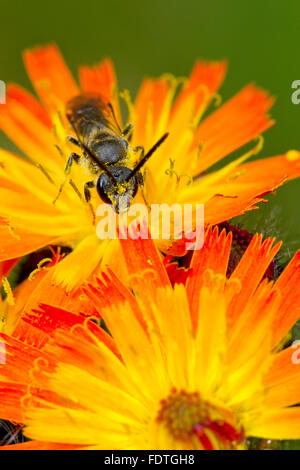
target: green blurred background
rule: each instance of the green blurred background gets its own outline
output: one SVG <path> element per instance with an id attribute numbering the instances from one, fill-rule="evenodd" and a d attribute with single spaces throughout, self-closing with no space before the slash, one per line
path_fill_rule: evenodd
<path id="1" fill-rule="evenodd" d="M 232 0 L 126 0 L 84 0 L 47 0 L 41 1 L 1 0 L 0 5 L 1 24 L 0 33 L 0 79 L 7 81 L 16 81 L 30 88 L 21 59 L 22 49 L 54 40 L 60 46 L 74 75 L 79 64 L 96 62 L 105 56 L 111 56 L 115 63 L 121 88 L 126 87 L 135 93 L 143 75 L 159 75 L 164 72 L 170 72 L 176 75 L 187 75 L 197 57 L 212 59 L 228 58 L 229 62 L 229 72 L 221 93 L 224 101 L 251 80 L 272 92 L 278 98 L 272 113 L 278 124 L 265 134 L 265 145 L 261 156 L 269 156 L 280 153 L 292 148 L 300 148 L 299 128 L 300 124 L 300 107 L 291 103 L 291 83 L 300 77 L 300 62 L 298 56 L 298 47 L 300 32 L 300 0 L 254 0 L 250 1 Z M 300 219 L 299 215 L 300 181 L 294 181 L 279 190 L 276 197 L 271 197 L 272 202 L 261 213 L 270 230 L 287 241 L 291 252 L 300 242 Z M 0 145 L 10 145 L 4 136 L 0 134 Z M 282 211 L 279 222 L 277 214 L 281 206 Z M 277 210 L 272 213 L 273 206 Z"/>

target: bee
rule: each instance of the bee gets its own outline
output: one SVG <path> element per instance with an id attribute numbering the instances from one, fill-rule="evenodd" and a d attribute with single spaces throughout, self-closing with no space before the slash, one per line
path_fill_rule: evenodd
<path id="1" fill-rule="evenodd" d="M 129 143 L 133 128 L 132 124 L 127 125 L 123 131 L 119 126 L 112 105 L 99 95 L 95 94 L 80 94 L 69 101 L 66 106 L 66 116 L 76 136 L 68 136 L 69 141 L 81 149 L 81 155 L 74 152 L 70 154 L 65 169 L 65 175 L 69 175 L 73 162 L 87 168 L 93 179 L 84 184 L 84 198 L 89 203 L 91 196 L 90 189 L 95 187 L 102 201 L 113 206 L 114 210 L 118 213 L 126 211 L 129 207 L 138 190 L 139 186 L 144 183 L 140 170 L 151 156 L 167 137 L 168 133 L 163 135 L 145 155 L 142 145 L 131 149 Z M 136 152 L 141 151 L 139 162 L 132 169 L 129 160 L 130 151 Z M 61 192 L 62 186 L 56 199 Z"/>

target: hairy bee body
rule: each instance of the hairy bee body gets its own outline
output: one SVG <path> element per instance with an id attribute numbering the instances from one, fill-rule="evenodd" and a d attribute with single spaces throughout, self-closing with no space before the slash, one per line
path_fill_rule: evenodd
<path id="1" fill-rule="evenodd" d="M 112 106 L 101 95 L 85 93 L 74 97 L 66 104 L 66 116 L 77 137 L 69 136 L 69 141 L 81 148 L 81 155 L 73 152 L 70 156 L 65 171 L 68 175 L 73 161 L 88 169 L 94 177 L 93 181 L 88 181 L 84 186 L 85 201 L 90 202 L 90 189 L 95 187 L 102 201 L 112 205 L 116 212 L 127 210 L 136 194 L 142 180 L 140 169 L 158 147 L 164 141 L 168 134 L 164 135 L 145 155 L 143 147 L 130 148 L 133 154 L 141 149 L 141 159 L 134 169 L 129 157 L 130 151 L 128 142 L 126 138 L 132 129 L 131 123 L 122 131 L 117 123 Z"/>
<path id="2" fill-rule="evenodd" d="M 125 160 L 127 156 L 128 148 L 127 140 L 123 137 L 121 133 L 113 123 L 111 113 L 109 107 L 100 96 L 95 95 L 83 94 L 71 99 L 68 103 L 66 109 L 66 115 L 83 143 L 92 153 L 95 158 L 101 163 L 105 165 L 114 165 Z"/>

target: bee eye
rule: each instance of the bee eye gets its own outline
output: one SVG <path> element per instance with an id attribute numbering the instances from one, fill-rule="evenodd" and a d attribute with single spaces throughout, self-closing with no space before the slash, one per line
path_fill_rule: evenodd
<path id="1" fill-rule="evenodd" d="M 113 188 L 112 184 L 108 176 L 104 173 L 100 175 L 100 176 L 97 183 L 97 191 L 99 195 L 103 202 L 108 204 L 112 204 L 112 200 L 110 199 L 108 195 L 112 192 Z"/>
<path id="2" fill-rule="evenodd" d="M 125 167 L 112 167 L 108 169 L 118 184 L 114 186 L 107 173 L 102 173 L 99 178 L 97 184 L 97 190 L 100 197 L 104 203 L 113 205 L 114 210 L 119 213 L 128 209 L 138 190 L 138 182 L 136 177 L 134 176 L 127 182 L 127 177 L 131 174 L 131 170 Z"/>

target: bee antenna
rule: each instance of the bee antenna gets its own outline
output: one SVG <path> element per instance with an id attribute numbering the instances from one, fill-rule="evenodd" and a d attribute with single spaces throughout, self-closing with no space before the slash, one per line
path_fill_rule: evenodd
<path id="1" fill-rule="evenodd" d="M 133 170 L 131 172 L 126 179 L 127 184 L 132 178 L 144 165 L 152 155 L 158 148 L 166 139 L 168 137 L 169 133 L 165 133 L 153 146 L 146 154 Z"/>
<path id="2" fill-rule="evenodd" d="M 101 169 L 101 170 L 105 172 L 111 181 L 114 187 L 117 187 L 118 182 L 117 181 L 114 177 L 109 171 L 107 167 L 104 165 L 97 159 L 95 157 L 91 151 L 82 141 L 78 133 L 75 125 L 71 116 L 67 114 L 67 117 L 76 135 L 78 141 L 83 151 L 87 153 L 90 157 Z"/>

